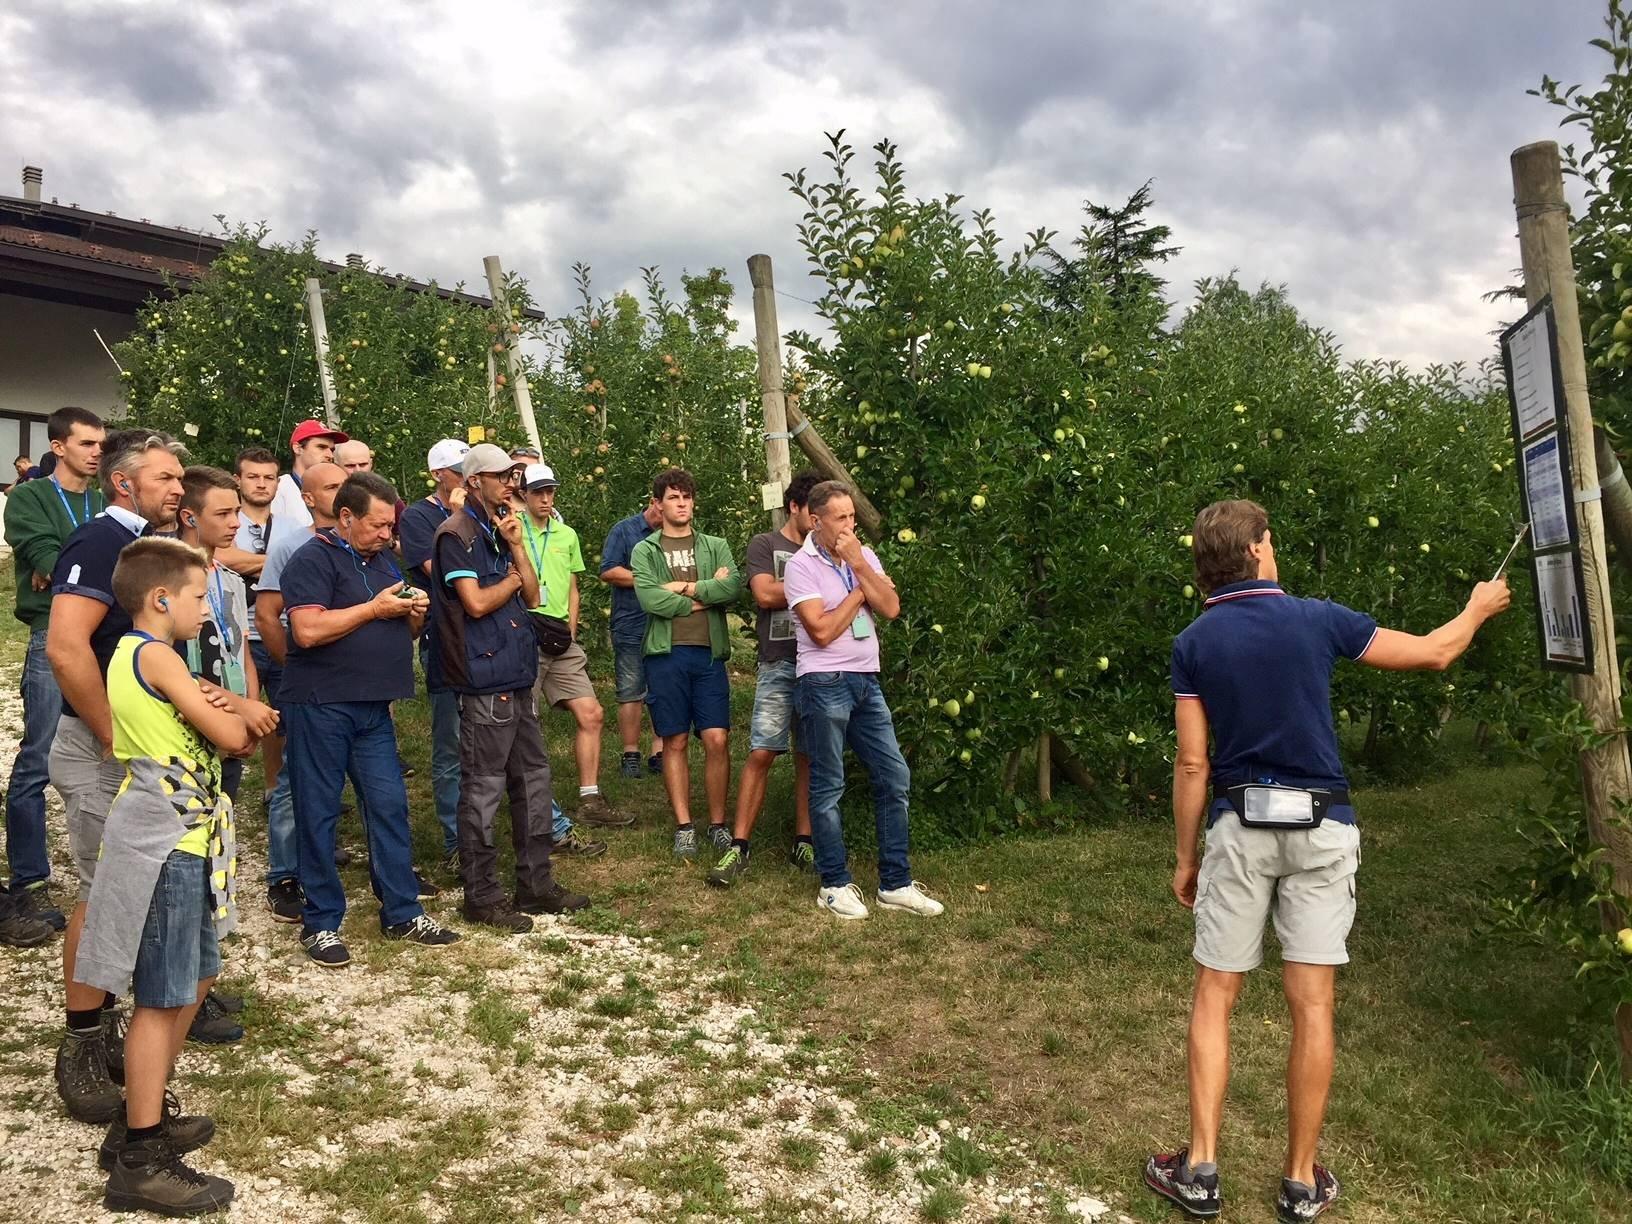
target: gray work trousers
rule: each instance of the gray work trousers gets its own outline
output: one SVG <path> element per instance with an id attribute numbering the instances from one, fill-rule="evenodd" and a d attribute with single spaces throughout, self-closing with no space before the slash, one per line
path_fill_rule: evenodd
<path id="1" fill-rule="evenodd" d="M 552 812 L 551 771 L 537 716 L 532 687 L 514 692 L 460 696 L 460 795 L 458 807 L 458 838 L 466 908 L 484 910 L 506 903 L 498 877 L 495 825 L 501 798 L 508 794 L 516 877 L 516 905 L 521 906 L 542 898 L 551 880 Z"/>

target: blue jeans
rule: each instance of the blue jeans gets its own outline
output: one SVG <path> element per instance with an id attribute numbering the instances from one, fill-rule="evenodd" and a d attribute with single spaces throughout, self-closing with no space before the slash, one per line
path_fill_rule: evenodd
<path id="1" fill-rule="evenodd" d="M 844 752 L 847 743 L 868 771 L 874 798 L 880 889 L 895 889 L 912 883 L 908 859 L 908 805 L 910 770 L 898 747 L 893 720 L 875 673 L 819 672 L 798 677 L 794 698 L 803 750 L 810 758 L 809 799 L 817 869 L 824 887 L 841 887 L 853 881 L 848 869 L 839 808 L 845 785 Z"/>
<path id="2" fill-rule="evenodd" d="M 460 722 L 458 694 L 446 690 L 428 692 L 432 735 L 431 769 L 435 810 L 443 831 L 444 852 L 453 852 L 457 847 L 457 814 L 460 792 L 460 771 L 459 748 Z"/>
<path id="3" fill-rule="evenodd" d="M 11 772 L 6 803 L 7 854 L 12 892 L 49 879 L 50 869 L 47 851 L 44 790 L 49 780 L 48 757 L 62 709 L 62 696 L 45 653 L 47 631 L 43 628 L 31 631 L 24 661 L 21 684 L 24 707 L 24 732 Z"/>
<path id="4" fill-rule="evenodd" d="M 342 790 L 348 773 L 359 790 L 357 797 L 368 845 L 371 886 L 381 905 L 381 925 L 387 927 L 407 922 L 423 913 L 411 861 L 408 804 L 388 701 L 286 705 L 283 712 L 288 736 L 285 755 L 294 803 L 300 880 L 305 896 L 303 934 L 339 929 L 346 910 L 345 894 L 334 862 L 335 838 Z"/>
<path id="5" fill-rule="evenodd" d="M 299 863 L 293 799 L 290 779 L 287 740 L 282 762 L 267 804 L 267 834 L 268 842 L 266 884 L 271 885 L 299 877 Z M 287 711 L 279 710 L 284 716 L 283 730 L 286 736 L 288 729 Z"/>
<path id="6" fill-rule="evenodd" d="M 197 1001 L 199 982 L 216 977 L 220 969 L 219 944 L 209 902 L 208 859 L 179 850 L 172 850 L 161 867 L 144 924 L 132 978 L 132 997 L 138 1007 L 162 1009 L 190 1006 Z"/>

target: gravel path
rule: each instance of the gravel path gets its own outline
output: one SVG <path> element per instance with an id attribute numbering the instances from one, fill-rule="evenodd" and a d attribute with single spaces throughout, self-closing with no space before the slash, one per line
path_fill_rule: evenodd
<path id="1" fill-rule="evenodd" d="M 872 1077 L 846 1066 L 840 1092 L 828 1055 L 797 1031 L 775 1028 L 692 949 L 666 950 L 654 940 L 592 933 L 549 919 L 520 940 L 476 934 L 450 950 L 406 948 L 365 938 L 374 921 L 372 899 L 353 896 L 353 967 L 339 974 L 318 970 L 301 956 L 291 928 L 275 925 L 258 903 L 259 813 L 252 808 L 241 822 L 247 901 L 241 933 L 227 945 L 227 978 L 252 996 L 248 1039 L 237 1047 L 186 1049 L 175 1082 L 185 1106 L 216 1110 L 223 1132 L 195 1158 L 199 1167 L 237 1181 L 234 1220 L 578 1218 L 600 1221 L 776 1219 L 891 1221 L 915 1219 L 940 1184 L 939 1208 L 961 1200 L 962 1213 L 934 1218 L 1129 1221 L 1100 1196 L 1045 1179 L 1021 1144 L 938 1123 L 900 1134 L 867 1123 Z M 56 1100 L 51 1067 L 61 1022 L 60 942 L 30 951 L 0 950 L 7 986 L 0 1001 L 0 1117 L 9 1133 L 0 1153 L 0 1199 L 39 1222 L 105 1219 L 95 1155 L 102 1131 L 70 1121 Z M 13 669 L 0 686 L 0 769 L 8 770 L 22 722 Z M 71 877 L 55 794 L 50 791 L 54 862 L 60 879 Z"/>

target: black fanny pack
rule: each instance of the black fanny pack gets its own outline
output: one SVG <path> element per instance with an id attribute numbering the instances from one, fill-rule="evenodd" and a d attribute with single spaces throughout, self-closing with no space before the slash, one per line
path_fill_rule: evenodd
<path id="1" fill-rule="evenodd" d="M 563 619 L 534 612 L 528 616 L 540 649 L 547 656 L 556 657 L 564 654 L 571 645 L 573 640 L 569 623 Z"/>
<path id="2" fill-rule="evenodd" d="M 1319 827 L 1331 807 L 1348 805 L 1348 792 L 1293 787 L 1266 783 L 1249 783 L 1226 787 L 1223 793 L 1244 827 L 1277 830 L 1299 830 Z"/>

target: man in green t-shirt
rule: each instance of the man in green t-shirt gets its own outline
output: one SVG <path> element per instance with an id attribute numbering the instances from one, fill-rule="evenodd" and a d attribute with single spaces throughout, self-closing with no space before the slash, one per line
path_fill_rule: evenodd
<path id="1" fill-rule="evenodd" d="M 577 575 L 585 570 L 578 534 L 554 513 L 554 498 L 559 483 L 550 467 L 542 463 L 528 464 L 522 477 L 526 513 L 522 515 L 523 540 L 540 582 L 542 604 L 530 610 L 531 614 L 565 622 L 572 640 L 564 652 L 553 656 L 542 651 L 535 691 L 544 707 L 566 708 L 576 720 L 575 752 L 580 781 L 577 819 L 590 826 L 626 827 L 635 819 L 612 808 L 598 789 L 598 774 L 604 711 L 589 679 L 587 656 L 576 640 L 580 601 Z M 604 848 L 604 844 L 591 842 L 579 846 Z M 561 851 L 574 847 L 557 845 Z"/>

